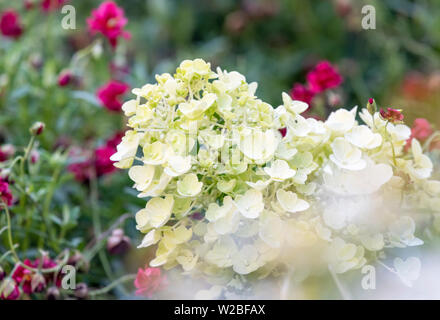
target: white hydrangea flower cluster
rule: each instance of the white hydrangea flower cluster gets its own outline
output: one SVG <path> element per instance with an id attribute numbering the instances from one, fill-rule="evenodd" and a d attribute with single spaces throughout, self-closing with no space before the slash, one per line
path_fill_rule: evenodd
<path id="1" fill-rule="evenodd" d="M 378 258 L 386 248 L 420 245 L 424 242 L 415 236 L 416 224 L 412 215 L 420 210 L 439 211 L 440 182 L 428 180 L 434 167 L 417 140 L 413 140 L 410 152 L 404 152 L 404 146 L 411 133 L 407 125 L 388 123 L 377 113 L 362 109 L 359 115 L 365 124 L 357 123 L 357 106 L 351 110 L 340 109 L 332 113 L 325 122 L 300 116 L 309 107 L 306 103 L 293 100 L 283 92 L 283 105 L 275 108 L 255 97 L 256 83 L 247 84 L 245 77 L 237 72 L 212 71 L 209 63 L 198 59 L 183 61 L 174 76 L 167 74 L 157 75 L 157 84 L 148 84 L 132 92 L 138 97 L 122 105 L 130 126 L 112 158 L 119 168 L 129 168 L 129 174 L 140 197 L 148 198 L 145 208 L 136 213 L 137 229 L 146 234 L 139 247 L 157 246 L 156 256 L 149 265 L 170 268 L 180 266 L 186 274 L 208 278 L 217 284 L 226 285 L 279 273 L 288 268 L 295 270 L 312 270 L 316 265 L 329 266 L 337 274 L 362 267 L 368 260 Z M 283 137 L 278 131 L 287 127 L 287 134 Z"/>

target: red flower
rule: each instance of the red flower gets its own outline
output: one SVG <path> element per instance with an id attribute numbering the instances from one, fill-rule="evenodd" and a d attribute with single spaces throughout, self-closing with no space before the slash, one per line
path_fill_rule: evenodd
<path id="1" fill-rule="evenodd" d="M 327 61 L 321 61 L 316 65 L 314 69 L 309 72 L 306 77 L 309 85 L 310 89 L 316 93 L 319 93 L 325 90 L 333 88 L 338 86 L 342 83 L 343 79 L 337 70 Z"/>
<path id="2" fill-rule="evenodd" d="M 41 292 L 45 289 L 47 284 L 54 280 L 54 273 L 46 273 L 43 277 L 43 275 L 30 270 L 26 268 L 19 264 L 12 275 L 12 279 L 20 286 L 21 286 L 24 293 L 28 294 Z M 42 261 L 39 257 L 33 261 L 26 259 L 23 263 L 27 266 L 33 268 L 50 269 L 56 267 L 57 263 L 53 260 L 46 256 Z M 55 281 L 58 282 L 58 279 Z"/>
<path id="3" fill-rule="evenodd" d="M 414 124 L 412 130 L 411 128 L 412 136 L 412 137 L 422 141 L 425 140 L 433 134 L 433 129 L 431 125 L 426 119 L 422 118 L 418 118 L 414 120 Z"/>
<path id="4" fill-rule="evenodd" d="M 135 278 L 134 284 L 137 289 L 135 295 L 144 296 L 151 298 L 153 294 L 162 288 L 168 283 L 165 276 L 161 274 L 161 268 L 146 268 L 144 269 L 139 268 L 136 279 Z"/>
<path id="5" fill-rule="evenodd" d="M 81 162 L 75 163 L 69 165 L 68 170 L 74 174 L 76 180 L 80 182 L 84 182 L 89 181 L 95 174 L 97 178 L 98 177 L 109 174 L 115 171 L 116 169 L 113 164 L 114 162 L 109 159 L 116 151 L 116 147 L 121 141 L 123 134 L 124 133 L 118 132 L 108 140 L 105 145 L 99 147 L 94 151 L 93 155 L 89 155 L 86 159 Z"/>
<path id="6" fill-rule="evenodd" d="M 311 90 L 305 86 L 299 83 L 295 83 L 290 93 L 292 99 L 302 101 L 306 103 L 310 106 L 315 95 L 315 93 Z"/>
<path id="7" fill-rule="evenodd" d="M 29 294 L 33 293 L 32 286 L 32 282 L 33 272 L 29 270 L 21 265 L 19 265 L 15 270 L 13 274 L 12 273 L 12 278 L 16 283 L 22 287 L 24 293 Z M 24 259 L 24 265 L 34 268 L 34 264 L 28 259 Z"/>
<path id="8" fill-rule="evenodd" d="M 11 206 L 13 202 L 13 197 L 11 192 L 9 189 L 9 183 L 0 178 L 0 197 L 3 202 L 8 206 Z"/>
<path id="9" fill-rule="evenodd" d="M 98 177 L 101 176 L 114 172 L 116 169 L 113 164 L 114 162 L 110 160 L 110 158 L 116 151 L 116 150 L 110 147 L 105 146 L 103 147 L 97 148 L 95 151 L 95 163 L 96 173 Z"/>
<path id="10" fill-rule="evenodd" d="M 12 280 L 8 279 L 6 284 L 5 286 L 4 283 L 0 283 L 0 285 L 4 285 L 0 296 L 0 300 L 17 300 L 20 296 L 20 292 L 18 287 L 16 283 Z"/>
<path id="11" fill-rule="evenodd" d="M 112 136 L 112 137 L 107 140 L 106 145 L 108 147 L 112 147 L 115 151 L 118 144 L 119 145 L 120 144 L 125 133 L 121 131 L 117 132 Z"/>
<path id="12" fill-rule="evenodd" d="M 413 126 L 411 130 L 411 135 L 409 139 L 408 138 L 407 143 L 405 146 L 405 150 L 408 150 L 410 147 L 413 139 L 415 138 L 420 141 L 424 141 L 432 135 L 434 131 L 431 125 L 426 119 L 422 118 L 418 118 L 414 120 L 414 122 Z"/>
<path id="13" fill-rule="evenodd" d="M 59 8 L 67 2 L 69 0 L 42 0 L 41 5 L 42 10 L 46 12 L 53 11 Z"/>
<path id="14" fill-rule="evenodd" d="M 34 5 L 34 4 L 33 0 L 24 0 L 24 7 L 26 10 L 30 10 L 33 9 Z"/>
<path id="15" fill-rule="evenodd" d="M 121 37 L 128 39 L 131 37 L 130 33 L 123 30 L 128 21 L 124 14 L 124 10 L 116 5 L 113 1 L 105 1 L 96 9 L 92 11 L 91 17 L 88 18 L 87 21 L 91 34 L 93 35 L 99 32 L 103 34 L 109 41 L 112 47 L 115 48 L 117 44 L 118 38 Z"/>
<path id="16" fill-rule="evenodd" d="M 0 147 L 0 163 L 9 159 L 13 156 L 15 152 L 15 148 L 13 145 L 9 144 L 6 144 Z"/>
<path id="17" fill-rule="evenodd" d="M 91 159 L 88 159 L 84 161 L 71 164 L 68 167 L 68 171 L 74 174 L 76 180 L 80 182 L 85 182 L 90 180 L 93 175 L 93 171 L 94 169 L 92 165 L 92 161 L 89 160 Z"/>
<path id="18" fill-rule="evenodd" d="M 403 94 L 406 98 L 416 100 L 423 100 L 429 97 L 432 93 L 430 89 L 428 84 L 429 82 L 428 78 L 418 73 L 413 72 L 405 76 L 402 87 Z"/>
<path id="19" fill-rule="evenodd" d="M 73 79 L 73 75 L 72 74 L 69 70 L 65 70 L 60 73 L 58 77 L 58 85 L 61 87 L 67 86 L 71 81 Z"/>
<path id="20" fill-rule="evenodd" d="M 112 80 L 97 90 L 97 94 L 98 98 L 102 103 L 104 107 L 111 111 L 115 111 L 117 112 L 121 110 L 122 104 L 119 98 L 129 90 L 129 85 L 122 82 Z"/>
<path id="21" fill-rule="evenodd" d="M 2 34 L 6 37 L 10 37 L 15 39 L 17 38 L 22 34 L 23 30 L 18 13 L 11 9 L 3 12 L 0 18 L 0 30 Z"/>
<path id="22" fill-rule="evenodd" d="M 404 116 L 401 111 L 401 110 L 389 108 L 387 108 L 386 112 L 385 110 L 381 108 L 380 110 L 380 114 L 383 119 L 388 121 L 392 123 L 398 123 L 403 121 L 404 117 Z"/>

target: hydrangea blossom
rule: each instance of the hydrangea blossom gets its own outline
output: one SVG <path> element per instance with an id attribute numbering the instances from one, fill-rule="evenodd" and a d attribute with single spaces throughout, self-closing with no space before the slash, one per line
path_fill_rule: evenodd
<path id="1" fill-rule="evenodd" d="M 228 72 L 219 68 L 215 73 L 207 62 L 197 59 L 183 61 L 174 74 L 156 75 L 157 84 L 148 84 L 132 91 L 136 98 L 125 103 L 122 107 L 131 129 L 127 130 L 112 159 L 118 168 L 126 168 L 140 197 L 149 198 L 145 207 L 136 213 L 137 229 L 146 235 L 139 247 L 157 245 L 156 256 L 150 263 L 150 267 L 179 268 L 187 275 L 206 278 L 225 287 L 278 274 L 287 267 L 299 273 L 309 272 L 310 263 L 342 273 L 359 268 L 388 248 L 420 245 L 424 242 L 415 236 L 415 222 L 411 214 L 419 210 L 438 211 L 434 199 L 440 195 L 440 182 L 429 180 L 432 170 L 432 162 L 422 151 L 417 140 L 413 140 L 411 153 L 405 153 L 404 146 L 412 131 L 405 125 L 391 123 L 376 113 L 363 109 L 358 113 L 365 124 L 357 122 L 358 108 L 335 110 L 325 122 L 300 115 L 309 108 L 306 103 L 292 100 L 288 94 L 282 94 L 283 104 L 275 108 L 256 97 L 256 83 L 247 83 L 245 77 L 237 72 Z M 285 137 L 278 131 L 287 127 Z"/>

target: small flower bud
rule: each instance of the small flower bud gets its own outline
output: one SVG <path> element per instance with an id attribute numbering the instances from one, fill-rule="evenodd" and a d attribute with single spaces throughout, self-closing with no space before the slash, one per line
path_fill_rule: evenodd
<path id="1" fill-rule="evenodd" d="M 70 70 L 65 70 L 61 72 L 58 78 L 58 85 L 61 87 L 67 86 L 71 81 L 73 77 L 72 72 L 71 74 Z"/>
<path id="2" fill-rule="evenodd" d="M 46 295 L 46 299 L 49 300 L 58 300 L 60 297 L 60 292 L 58 288 L 54 286 L 48 288 Z"/>
<path id="3" fill-rule="evenodd" d="M 40 135 L 44 131 L 45 125 L 43 122 L 35 122 L 30 129 L 31 134 L 36 136 Z"/>
<path id="4" fill-rule="evenodd" d="M 371 97 L 368 101 L 367 105 L 367 109 L 370 114 L 373 115 L 375 114 L 377 110 L 377 106 L 375 100 L 372 98 Z"/>
<path id="5" fill-rule="evenodd" d="M 2 281 L 6 276 L 6 272 L 0 267 L 0 281 Z"/>
<path id="6" fill-rule="evenodd" d="M 87 272 L 89 268 L 89 263 L 79 251 L 75 251 L 75 253 L 69 257 L 67 264 L 68 265 L 70 265 L 79 269 L 78 271 L 82 271 Z"/>
<path id="7" fill-rule="evenodd" d="M 88 297 L 88 291 L 89 293 L 88 287 L 86 283 L 79 283 L 76 288 L 74 292 L 75 297 L 79 299 L 87 299 Z"/>
<path id="8" fill-rule="evenodd" d="M 110 254 L 114 255 L 118 255 L 123 254 L 130 248 L 131 244 L 130 240 L 126 235 L 125 237 L 124 233 L 122 229 L 115 229 L 107 240 L 107 249 Z"/>

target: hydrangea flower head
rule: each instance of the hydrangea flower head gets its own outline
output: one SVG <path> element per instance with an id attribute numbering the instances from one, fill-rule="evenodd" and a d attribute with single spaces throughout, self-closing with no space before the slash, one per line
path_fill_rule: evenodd
<path id="1" fill-rule="evenodd" d="M 423 191 L 432 172 L 432 164 L 415 139 L 410 154 L 403 152 L 405 144 L 411 133 L 410 128 L 400 123 L 388 123 L 376 112 L 360 109 L 361 125 L 356 119 L 358 108 L 336 110 L 324 121 L 303 117 L 309 104 L 291 98 L 288 94 L 282 93 L 282 104 L 276 108 L 256 97 L 256 84 L 246 82 L 246 78 L 237 72 L 218 69 L 214 72 L 208 62 L 198 59 L 183 61 L 173 75 L 167 73 L 156 76 L 156 83 L 133 89 L 135 97 L 122 105 L 129 128 L 111 159 L 118 168 L 126 168 L 139 197 L 148 199 L 145 206 L 136 213 L 136 228 L 145 235 L 138 247 L 158 246 L 149 267 L 178 268 L 186 275 L 202 276 L 212 282 L 221 281 L 225 290 L 234 283 L 244 283 L 278 274 L 281 266 L 292 266 L 308 273 L 308 264 L 295 264 L 305 256 L 338 273 L 361 268 L 371 258 L 387 248 L 421 245 L 422 241 L 415 236 L 415 223 L 409 212 L 402 213 L 401 201 L 414 212 L 421 208 L 433 210 L 434 183 L 430 183 L 429 191 Z M 327 88 L 341 81 L 325 63 L 314 71 L 328 73 L 328 77 L 315 76 Z M 137 287 L 142 288 L 148 277 L 141 268 Z M 285 134 L 279 133 L 285 127 Z"/>

